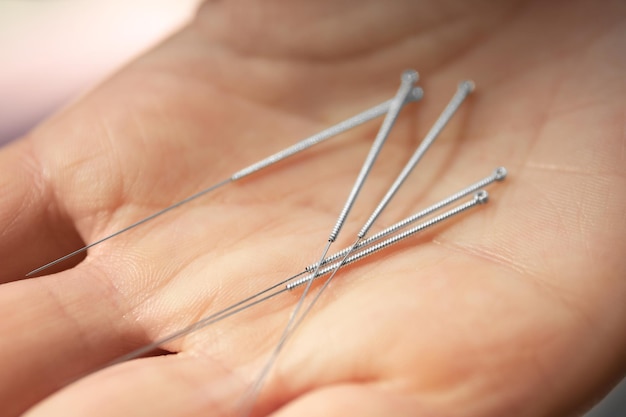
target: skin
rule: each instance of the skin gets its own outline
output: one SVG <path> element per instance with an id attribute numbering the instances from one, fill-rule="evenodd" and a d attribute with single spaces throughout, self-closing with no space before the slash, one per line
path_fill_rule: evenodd
<path id="1" fill-rule="evenodd" d="M 130 65 L 89 94 L 0 153 L 0 256 L 3 266 L 0 272 L 0 403 L 6 416 L 239 416 L 244 397 L 277 340 L 301 292 L 295 292 L 161 347 L 176 354 L 138 359 L 101 370 L 104 364 L 299 271 L 318 257 L 379 125 L 374 122 L 258 175 L 232 185 L 89 251 L 88 255 L 31 280 L 22 277 L 33 268 L 125 226 L 232 174 L 235 170 L 393 95 L 403 68 L 419 69 L 426 98 L 403 112 L 334 250 L 347 246 L 462 79 L 473 79 L 478 87 L 377 223 L 377 231 L 505 165 L 511 174 L 505 183 L 491 187 L 491 203 L 340 273 L 283 352 L 255 404 L 254 416 L 564 416 L 582 410 L 610 388 L 626 372 L 626 259 L 623 255 L 626 232 L 626 83 L 626 7 L 622 1 L 497 2 L 493 1 L 330 1 L 243 1 L 206 3 L 188 28 Z"/>

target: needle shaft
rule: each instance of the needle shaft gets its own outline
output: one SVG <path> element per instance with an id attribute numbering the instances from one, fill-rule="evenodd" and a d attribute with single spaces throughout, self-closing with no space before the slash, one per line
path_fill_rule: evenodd
<path id="1" fill-rule="evenodd" d="M 400 111 L 407 102 L 407 98 L 414 89 L 414 84 L 418 78 L 418 73 L 410 69 L 402 74 L 400 86 L 392 102 L 380 128 L 347 199 L 329 236 L 328 241 L 317 265 L 314 275 L 321 266 L 332 244 L 338 236 L 379 154 L 398 116 Z M 278 343 L 251 388 L 248 394 L 244 396 L 242 403 L 243 415 L 247 416 L 251 413 L 255 400 L 259 393 L 265 380 L 291 333 L 292 327 L 296 322 L 297 316 L 311 287 L 312 279 L 307 285 L 289 318 Z"/>
<path id="2" fill-rule="evenodd" d="M 141 347 L 117 359 L 108 366 L 137 358 L 150 352 L 169 342 L 201 329 L 231 316 L 262 302 L 270 299 L 286 291 L 285 288 L 259 299 L 263 295 L 306 273 L 303 271 L 279 282 L 242 300 L 206 317 L 188 326 L 150 344 Z"/>
<path id="3" fill-rule="evenodd" d="M 370 245 L 375 242 L 439 210 L 444 207 L 449 205 L 468 195 L 477 191 L 487 186 L 496 181 L 501 181 L 506 178 L 507 172 L 504 167 L 500 167 L 494 170 L 492 174 L 470 185 L 442 200 L 420 211 L 365 239 L 358 244 L 356 250 Z M 348 252 L 350 248 L 346 248 L 324 259 L 323 265 L 330 263 L 344 256 Z M 305 268 L 309 272 L 313 271 L 317 265 L 313 263 Z"/>
<path id="4" fill-rule="evenodd" d="M 364 237 L 367 233 L 375 221 L 386 207 L 417 164 L 444 128 L 466 98 L 474 90 L 474 84 L 470 81 L 465 81 L 460 83 L 456 92 L 449 103 L 434 124 L 394 182 L 388 191 L 361 230 L 357 236 Z"/>
<path id="5" fill-rule="evenodd" d="M 332 273 L 317 293 L 298 321 L 294 324 L 293 329 L 290 333 L 290 336 L 302 321 L 308 314 L 341 267 L 346 263 L 353 251 L 354 252 L 373 224 L 402 185 L 410 173 L 417 164 L 467 96 L 473 89 L 473 83 L 469 82 L 464 82 L 459 84 L 457 92 L 429 132 L 424 140 L 399 175 L 372 214 L 357 235 L 357 238 L 353 245 L 345 252 L 341 261 L 333 265 Z M 325 259 L 321 259 L 307 284 L 307 291 L 315 277 Z M 294 288 L 297 283 L 293 282 L 285 286 L 288 288 Z"/>
<path id="6" fill-rule="evenodd" d="M 327 274 L 332 272 L 340 266 L 351 264 L 399 242 L 413 235 L 437 224 L 480 204 L 485 204 L 488 200 L 488 195 L 486 191 L 481 191 L 475 194 L 473 199 L 431 219 L 417 225 L 408 230 L 391 237 L 375 245 L 355 253 L 348 257 L 343 264 L 339 262 L 321 268 L 314 274 L 310 274 L 298 280 L 291 282 L 286 285 L 286 289 L 293 289 Z M 403 221 L 401 223 L 407 224 Z"/>
<path id="7" fill-rule="evenodd" d="M 328 139 L 383 115 L 389 111 L 394 99 L 390 99 L 335 125 L 328 128 L 258 162 L 251 165 L 235 173 L 229 178 L 219 182 L 132 224 L 116 232 L 87 245 L 59 258 L 33 270 L 26 274 L 27 278 L 33 276 L 53 266 L 84 252 L 93 247 L 133 229 L 149 221 L 232 182 L 250 175 L 307 149 Z M 422 89 L 415 88 L 407 98 L 407 102 L 420 100 L 422 96 Z"/>
<path id="8" fill-rule="evenodd" d="M 354 203 L 378 156 L 396 121 L 400 111 L 405 103 L 407 97 L 413 88 L 413 84 L 417 81 L 419 75 L 414 71 L 405 71 L 402 75 L 402 81 L 399 89 L 391 104 L 387 114 L 364 162 L 357 178 L 346 202 L 328 239 L 332 242 L 336 239 Z"/>

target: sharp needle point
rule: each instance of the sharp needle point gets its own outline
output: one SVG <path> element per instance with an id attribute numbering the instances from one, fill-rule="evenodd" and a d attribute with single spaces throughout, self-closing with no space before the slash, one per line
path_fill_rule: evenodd
<path id="1" fill-rule="evenodd" d="M 40 267 L 26 274 L 28 278 L 44 270 L 68 259 L 106 241 L 124 233 L 153 219 L 185 204 L 223 186 L 231 182 L 231 179 L 227 179 L 213 185 L 178 202 L 134 223 L 116 232 L 66 255 Z"/>

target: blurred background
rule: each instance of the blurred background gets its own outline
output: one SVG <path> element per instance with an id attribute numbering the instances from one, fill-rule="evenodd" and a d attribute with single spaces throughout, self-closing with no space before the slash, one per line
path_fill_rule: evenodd
<path id="1" fill-rule="evenodd" d="M 0 145 L 22 134 L 44 117 L 85 89 L 90 87 L 134 57 L 153 46 L 183 25 L 193 16 L 200 0 L 43 0 L 0 0 Z"/>
<path id="2" fill-rule="evenodd" d="M 0 0 L 0 146 L 20 136 L 48 115 L 100 81 L 130 60 L 150 48 L 185 24 L 193 15 L 201 0 L 90 0 Z M 626 379 L 618 387 L 589 413 L 584 417 L 626 417 Z"/>

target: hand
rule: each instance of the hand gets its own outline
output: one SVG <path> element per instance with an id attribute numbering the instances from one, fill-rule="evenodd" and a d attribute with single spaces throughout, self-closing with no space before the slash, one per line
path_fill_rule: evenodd
<path id="1" fill-rule="evenodd" d="M 21 280 L 27 271 L 119 229 L 232 174 L 236 170 L 333 123 L 392 96 L 403 68 L 419 69 L 426 99 L 404 110 L 335 248 L 347 246 L 462 79 L 472 78 L 478 87 L 377 223 L 384 227 L 504 165 L 510 170 L 508 183 L 491 188 L 493 203 L 356 266 L 341 271 L 282 354 L 256 404 L 255 416 L 514 416 L 567 415 L 602 393 L 626 371 L 626 261 L 624 257 L 626 185 L 624 6 L 621 2 L 400 1 L 295 1 L 249 2 L 241 4 L 207 2 L 190 27 L 132 64 L 84 98 L 0 153 L 0 258 L 2 262 L 0 297 L 0 402 L 5 416 L 15 416 L 34 406 L 27 416 L 236 416 L 244 394 L 272 350 L 300 293 L 294 292 L 162 347 L 175 355 L 143 358 L 98 371 L 103 365 L 125 353 L 164 336 L 298 271 L 317 259 L 377 129 L 375 122 L 260 174 L 225 188 L 93 249 L 78 265 L 66 264 L 47 276 Z"/>

